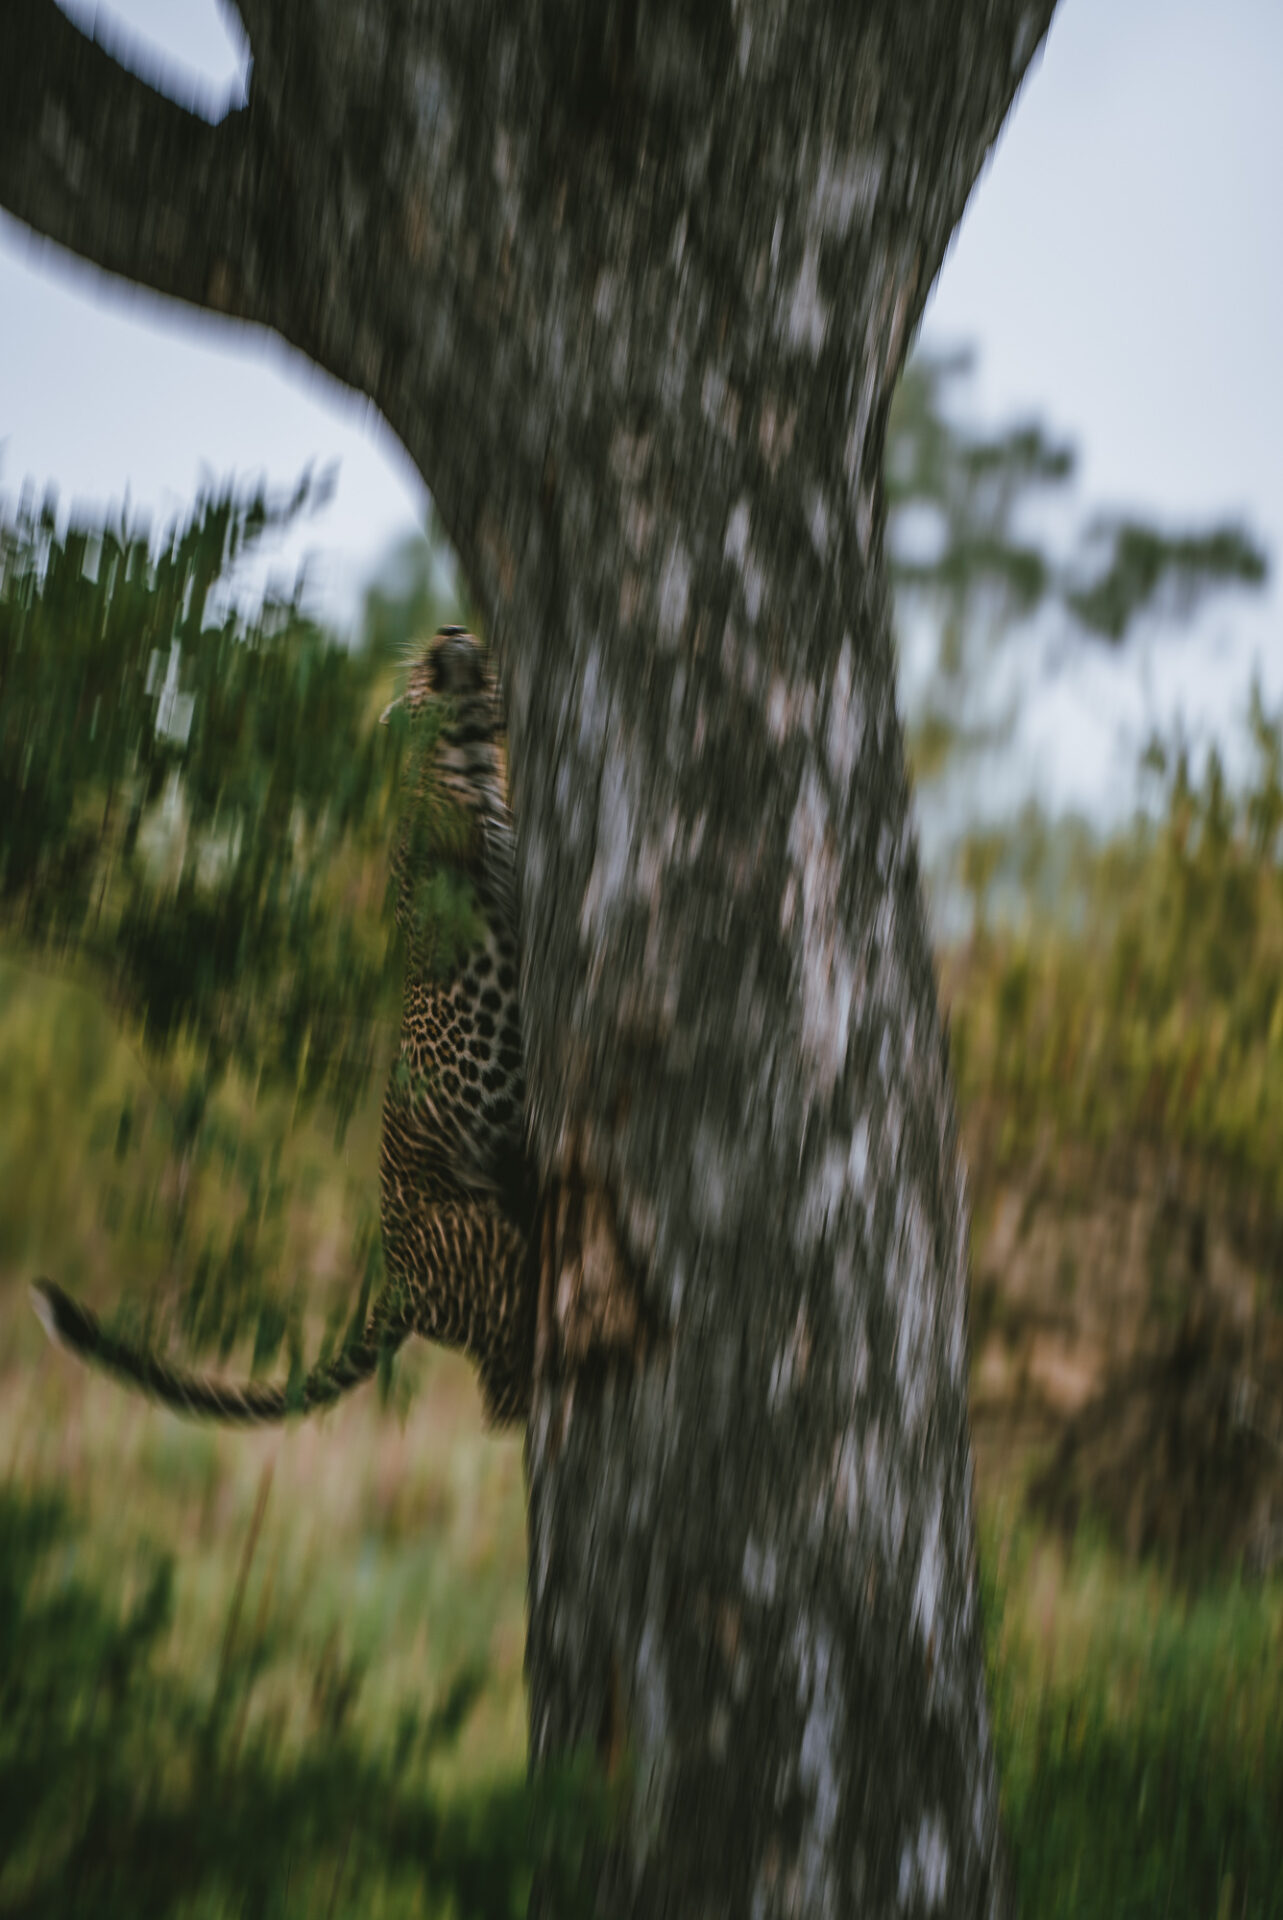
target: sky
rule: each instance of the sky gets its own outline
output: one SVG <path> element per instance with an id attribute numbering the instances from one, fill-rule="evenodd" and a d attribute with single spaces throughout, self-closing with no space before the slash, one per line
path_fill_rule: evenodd
<path id="1" fill-rule="evenodd" d="M 1188 632 L 1151 636 L 1152 706 L 1135 660 L 1088 649 L 1033 698 L 1025 717 L 1019 781 L 1038 768 L 1048 797 L 1102 815 L 1134 801 L 1136 753 L 1152 722 L 1180 720 L 1191 738 L 1234 740 L 1254 666 L 1277 704 L 1283 697 L 1283 225 L 1283 4 L 1270 0 L 1062 0 L 1046 44 L 967 211 L 926 313 L 927 334 L 942 341 L 974 341 L 980 350 L 976 397 L 982 419 L 999 419 L 1033 408 L 1074 438 L 1080 455 L 1078 496 L 1083 508 L 1138 507 L 1167 525 L 1243 516 L 1273 555 L 1273 575 L 1266 594 L 1221 597 Z"/>
<path id="2" fill-rule="evenodd" d="M 1283 4 L 1265 0 L 1062 0 L 1047 43 L 976 191 L 927 309 L 925 336 L 939 346 L 970 342 L 979 354 L 967 408 L 984 422 L 1035 412 L 1077 442 L 1082 506 L 1139 508 L 1166 525 L 1243 516 L 1273 553 L 1275 573 L 1266 595 L 1225 597 L 1185 635 L 1153 637 L 1148 694 L 1135 661 L 1085 652 L 1031 689 L 1016 751 L 987 783 L 991 809 L 1033 788 L 1050 804 L 1112 814 L 1133 797 L 1136 750 L 1149 724 L 1180 719 L 1194 740 L 1232 736 L 1254 667 L 1276 701 L 1283 697 L 1283 250 L 1278 244 L 1283 157 Z M 312 604 L 342 627 L 355 623 L 361 587 L 391 543 L 422 524 L 427 495 L 407 456 L 375 412 L 274 339 L 157 300 L 79 265 L 0 215 L 0 493 L 56 488 L 63 509 L 121 502 L 163 524 L 189 503 L 203 477 L 261 477 L 285 489 L 307 465 L 340 464 L 335 498 L 271 563 L 287 585 L 306 554 Z M 216 0 L 63 0 L 68 12 L 134 66 L 211 118 L 245 96 L 246 51 Z"/>

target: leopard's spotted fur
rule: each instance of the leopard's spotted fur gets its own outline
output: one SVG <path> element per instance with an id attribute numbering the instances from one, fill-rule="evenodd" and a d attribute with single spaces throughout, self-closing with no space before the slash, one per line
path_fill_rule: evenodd
<path id="1" fill-rule="evenodd" d="M 49 1281 L 36 1282 L 36 1306 L 50 1331 L 80 1354 L 177 1410 L 227 1421 L 261 1422 L 330 1403 L 376 1370 L 382 1354 L 413 1332 L 465 1350 L 477 1361 L 487 1411 L 497 1422 L 523 1418 L 529 1407 L 535 1312 L 535 1181 L 527 1150 L 518 982 L 513 831 L 506 800 L 501 703 L 493 675 L 476 639 L 457 627 L 441 630 L 414 664 L 402 702 L 410 717 L 410 757 L 393 866 L 397 919 L 406 940 L 407 970 L 399 1048 L 384 1100 L 380 1161 L 381 1217 L 386 1283 L 362 1334 L 291 1390 L 266 1384 L 229 1385 L 178 1369 L 147 1351 L 111 1338 L 90 1313 Z"/>

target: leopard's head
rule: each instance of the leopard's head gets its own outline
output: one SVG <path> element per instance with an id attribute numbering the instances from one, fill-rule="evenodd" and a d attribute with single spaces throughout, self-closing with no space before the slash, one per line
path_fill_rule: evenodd
<path id="1" fill-rule="evenodd" d="M 438 704 L 465 707 L 480 703 L 492 708 L 495 696 L 494 673 L 488 656 L 477 637 L 461 626 L 447 626 L 438 630 L 426 644 L 417 644 L 411 657 L 405 690 L 384 709 L 380 720 L 386 725 L 395 712 L 402 711 L 415 718 Z M 493 728 L 495 716 L 489 713 L 485 716 Z"/>

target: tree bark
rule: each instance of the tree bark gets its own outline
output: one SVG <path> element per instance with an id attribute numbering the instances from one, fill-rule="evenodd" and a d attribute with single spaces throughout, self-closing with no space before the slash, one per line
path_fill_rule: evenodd
<path id="1" fill-rule="evenodd" d="M 935 272 L 1055 0 L 545 0 L 504 9 L 493 0 L 240 0 L 254 63 L 248 107 L 213 128 L 182 113 L 80 38 L 48 0 L 12 0 L 0 97 L 0 201 L 37 230 L 144 285 L 269 326 L 378 404 L 421 468 L 506 665 L 524 933 L 523 992 L 534 1142 L 549 1192 L 539 1373 L 528 1440 L 530 1733 L 535 1768 L 586 1744 L 629 1784 L 623 1828 L 585 1869 L 600 1913 L 752 1916 L 1009 1912 L 987 1724 L 965 1401 L 967 1218 L 895 705 L 879 467 L 889 397 Z"/>

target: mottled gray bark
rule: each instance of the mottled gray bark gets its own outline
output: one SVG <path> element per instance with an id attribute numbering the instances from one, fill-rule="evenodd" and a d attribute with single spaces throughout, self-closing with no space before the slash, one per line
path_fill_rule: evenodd
<path id="1" fill-rule="evenodd" d="M 1007 1911 L 977 1605 L 965 1391 L 966 1214 L 894 703 L 880 487 L 885 409 L 911 334 L 962 207 L 1053 9 L 1046 0 L 551 0 L 502 8 L 492 0 L 240 0 L 255 63 L 248 107 L 212 129 L 180 113 L 82 42 L 47 0 L 10 0 L 0 92 L 0 203 L 66 246 L 159 290 L 268 325 L 380 405 L 427 479 L 506 661 L 525 944 L 525 1017 L 538 1158 L 552 1188 L 539 1380 L 529 1438 L 531 1747 L 536 1765 L 585 1742 L 632 1782 L 625 1830 L 593 1869 L 602 1913 L 748 1916 Z M 574 1321 L 574 1285 L 625 1305 Z"/>

